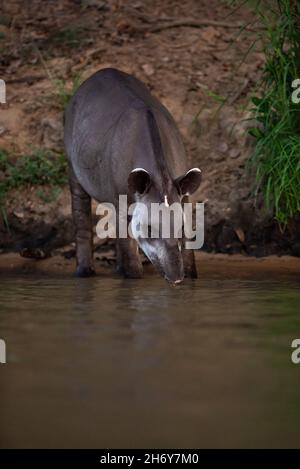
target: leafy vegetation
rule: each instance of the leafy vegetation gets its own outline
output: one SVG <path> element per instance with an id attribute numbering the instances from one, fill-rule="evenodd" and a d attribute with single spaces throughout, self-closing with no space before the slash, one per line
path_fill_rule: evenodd
<path id="1" fill-rule="evenodd" d="M 293 103 L 292 98 L 293 89 L 292 84 L 295 79 L 300 78 L 300 4 L 294 0 L 267 0 L 254 2 L 250 0 L 246 2 L 255 7 L 255 12 L 264 28 L 261 34 L 264 46 L 266 61 L 263 72 L 261 95 L 252 99 L 253 106 L 252 111 L 258 125 L 250 130 L 255 139 L 255 147 L 250 159 L 250 163 L 255 166 L 258 185 L 262 189 L 267 207 L 272 207 L 279 222 L 283 225 L 300 210 L 300 104 Z"/>
<path id="2" fill-rule="evenodd" d="M 4 205 L 5 196 L 10 189 L 22 188 L 34 185 L 49 185 L 56 187 L 65 183 L 67 179 L 66 174 L 66 161 L 64 155 L 60 154 L 55 154 L 47 150 L 39 149 L 34 149 L 29 153 L 14 159 L 15 163 L 12 162 L 12 158 L 9 158 L 7 152 L 0 148 L 0 206 Z"/>
<path id="3" fill-rule="evenodd" d="M 81 82 L 81 78 L 80 75 L 75 75 L 72 79 L 71 83 L 69 85 L 65 80 L 59 79 L 52 79 L 53 89 L 54 89 L 53 93 L 55 96 L 61 108 L 64 109 L 67 104 L 74 94 L 79 86 Z"/>

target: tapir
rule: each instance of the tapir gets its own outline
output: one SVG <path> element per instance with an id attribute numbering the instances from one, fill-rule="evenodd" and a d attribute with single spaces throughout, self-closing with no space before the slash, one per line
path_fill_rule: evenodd
<path id="1" fill-rule="evenodd" d="M 148 206 L 152 203 L 181 204 L 183 200 L 197 190 L 201 181 L 201 172 L 198 167 L 188 170 L 186 155 L 181 137 L 173 118 L 159 100 L 150 93 L 145 84 L 133 76 L 114 68 L 107 68 L 98 71 L 81 84 L 67 106 L 64 117 L 64 135 L 65 147 L 69 165 L 69 180 L 72 203 L 72 213 L 75 230 L 76 246 L 76 275 L 85 277 L 95 274 L 93 262 L 93 237 L 91 207 L 91 197 L 100 203 L 106 202 L 114 205 L 118 211 L 119 195 L 127 195 L 128 204 L 141 202 Z M 173 284 L 181 283 L 184 277 L 197 277 L 194 255 L 192 250 L 185 249 L 185 240 L 172 235 L 168 239 L 161 237 L 141 237 L 137 236 L 117 239 L 117 270 L 126 277 L 139 279 L 142 275 L 142 264 L 139 252 L 139 247 L 166 280 Z M 131 216 L 139 219 L 140 213 L 137 209 Z M 140 223 L 149 223 L 141 218 Z"/>

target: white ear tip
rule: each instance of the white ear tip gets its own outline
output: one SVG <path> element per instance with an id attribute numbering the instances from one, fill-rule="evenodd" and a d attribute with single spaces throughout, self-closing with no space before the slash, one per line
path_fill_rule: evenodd
<path id="1" fill-rule="evenodd" d="M 142 171 L 148 174 L 149 174 L 148 171 L 143 168 L 136 168 L 132 170 L 131 173 L 138 172 L 138 171 Z"/>
<path id="2" fill-rule="evenodd" d="M 196 167 L 194 168 L 193 168 L 189 170 L 188 170 L 186 174 L 187 174 L 193 171 L 196 171 L 201 173 L 201 169 Z"/>

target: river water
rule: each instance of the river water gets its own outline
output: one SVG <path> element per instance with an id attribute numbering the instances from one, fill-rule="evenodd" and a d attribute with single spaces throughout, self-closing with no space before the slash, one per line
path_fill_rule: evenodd
<path id="1" fill-rule="evenodd" d="M 18 276 L 1 279 L 0 302 L 0 337 L 6 341 L 8 363 L 0 365 L 0 447 L 72 447 L 146 448 L 289 447 L 300 447 L 300 366 L 291 362 L 291 340 L 300 337 L 300 278 L 231 280 L 224 278 L 208 278 L 189 281 L 178 287 L 171 287 L 160 278 L 153 277 L 138 281 L 102 278 L 86 279 Z"/>

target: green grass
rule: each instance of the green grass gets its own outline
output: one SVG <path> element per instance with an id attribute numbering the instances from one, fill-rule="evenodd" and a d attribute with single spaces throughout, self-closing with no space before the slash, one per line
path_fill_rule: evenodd
<path id="1" fill-rule="evenodd" d="M 293 90 L 292 83 L 296 78 L 300 78 L 300 6 L 298 2 L 291 0 L 265 0 L 255 2 L 255 13 L 265 28 L 262 35 L 266 60 L 263 72 L 260 95 L 252 99 L 253 106 L 252 111 L 256 126 L 249 131 L 255 137 L 255 146 L 250 158 L 250 163 L 256 170 L 258 188 L 262 190 L 266 206 L 273 209 L 275 217 L 284 227 L 289 220 L 300 211 L 300 104 L 294 104 L 291 99 Z M 253 1 L 249 1 L 253 6 Z"/>
<path id="2" fill-rule="evenodd" d="M 35 50 L 43 67 L 52 85 L 52 90 L 50 96 L 52 99 L 54 96 L 56 104 L 63 110 L 65 108 L 69 101 L 77 90 L 82 81 L 81 75 L 77 74 L 72 76 L 70 82 L 64 79 L 58 78 L 48 66 L 44 58 L 42 53 L 39 48 L 35 45 Z"/>
<path id="3" fill-rule="evenodd" d="M 78 48 L 80 45 L 83 38 L 84 31 L 82 27 L 68 27 L 58 28 L 51 31 L 48 37 L 45 42 L 50 46 L 61 47 L 63 46 L 71 48 Z"/>
<path id="4" fill-rule="evenodd" d="M 68 83 L 64 80 L 55 78 L 51 80 L 53 85 L 53 93 L 60 107 L 64 109 L 67 104 L 74 94 L 81 83 L 82 79 L 81 79 L 80 75 L 75 75 L 72 79 L 71 83 Z"/>
<path id="5" fill-rule="evenodd" d="M 36 190 L 36 193 L 39 198 L 45 203 L 50 203 L 55 201 L 58 197 L 62 190 L 60 186 L 56 185 L 53 186 L 41 187 Z"/>
<path id="6" fill-rule="evenodd" d="M 23 188 L 35 185 L 41 186 L 48 185 L 55 187 L 65 184 L 67 180 L 66 160 L 63 154 L 55 154 L 47 150 L 39 149 L 34 149 L 27 154 L 20 156 L 13 155 L 14 164 L 6 151 L 0 149 L 0 205 L 2 208 L 5 204 L 5 198 L 9 190 Z"/>

